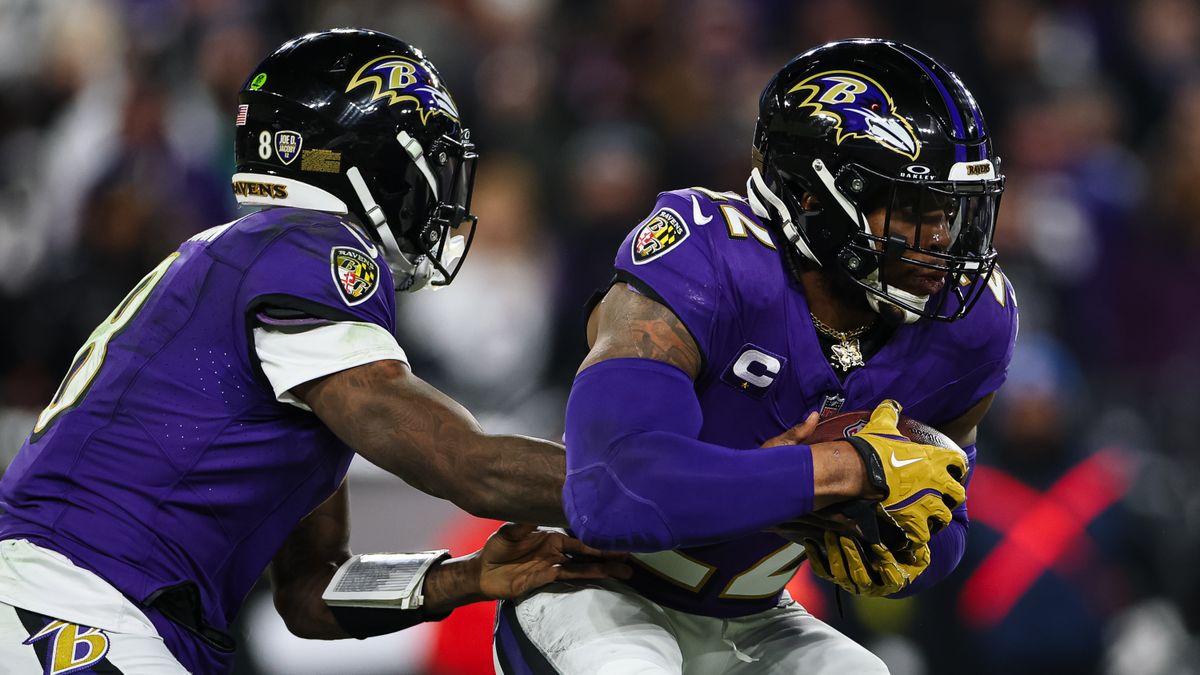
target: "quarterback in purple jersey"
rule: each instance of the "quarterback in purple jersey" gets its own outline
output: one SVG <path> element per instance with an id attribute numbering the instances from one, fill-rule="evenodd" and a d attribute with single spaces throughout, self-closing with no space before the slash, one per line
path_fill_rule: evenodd
<path id="1" fill-rule="evenodd" d="M 334 30 L 294 39 L 271 54 L 246 81 L 237 115 L 235 194 L 241 203 L 268 208 L 192 237 L 149 273 L 91 334 L 0 485 L 0 669 L 7 673 L 221 673 L 230 669 L 234 644 L 227 630 L 249 590 L 269 564 L 278 611 L 295 634 L 313 638 L 368 637 L 445 616 L 456 606 L 484 599 L 512 597 L 555 579 L 628 575 L 626 564 L 562 534 L 513 523 L 503 526 L 477 554 L 450 560 L 448 552 L 349 556 L 345 473 L 355 451 L 406 481 L 478 515 L 528 523 L 565 524 L 560 501 L 566 461 L 560 445 L 523 437 L 487 435 L 464 409 L 413 375 L 395 338 L 395 292 L 451 283 L 470 243 L 475 223 L 469 204 L 476 155 L 452 98 L 422 52 L 390 36 L 365 30 Z M 373 577 L 391 584 L 393 607 L 364 607 L 363 592 L 382 592 Z"/>
<path id="2" fill-rule="evenodd" d="M 976 427 L 1004 379 L 1017 329 L 1016 298 L 996 266 L 992 238 L 1003 181 L 979 107 L 959 79 L 938 62 L 909 46 L 882 40 L 849 40 L 821 46 L 794 58 L 762 93 L 746 196 L 695 188 L 662 193 L 650 214 L 617 251 L 615 280 L 592 312 L 587 330 L 591 350 L 574 381 L 566 416 L 568 469 L 563 502 L 574 533 L 590 545 L 636 551 L 633 579 L 553 586 L 502 606 L 494 645 L 505 673 L 882 673 L 887 669 L 874 655 L 807 613 L 782 590 L 807 554 L 819 574 L 858 594 L 897 597 L 919 591 L 951 573 L 963 554 L 967 525 L 965 492 L 944 474 L 968 482 Z M 903 520 L 916 554 L 905 558 L 875 543 L 866 556 L 861 539 L 829 528 L 819 540 L 783 538 L 772 525 L 864 499 Z M 818 413 L 875 409 L 870 421 L 851 444 L 858 454 L 803 443 L 805 429 L 784 431 Z M 960 464 L 936 454 L 910 455 L 895 425 L 901 406 L 905 414 L 940 428 L 966 450 Z M 905 496 L 896 489 L 928 481 Z"/>

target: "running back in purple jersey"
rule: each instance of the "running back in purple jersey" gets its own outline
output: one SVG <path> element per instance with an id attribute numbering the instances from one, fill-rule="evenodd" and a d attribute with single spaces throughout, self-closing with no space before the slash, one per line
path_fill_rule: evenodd
<path id="1" fill-rule="evenodd" d="M 165 588 L 191 583 L 198 589 L 203 621 L 216 631 L 225 631 L 245 597 L 294 526 L 340 486 L 354 452 L 310 413 L 277 400 L 257 361 L 252 335 L 256 315 L 270 307 L 314 320 L 370 322 L 394 332 L 395 312 L 390 270 L 366 237 L 334 214 L 278 207 L 262 211 L 193 237 L 143 279 L 84 345 L 50 405 L 0 483 L 0 538 L 23 538 L 66 555 L 78 566 L 93 571 L 139 604 Z M 180 646 L 164 636 L 186 667 L 196 644 Z"/>
<path id="2" fill-rule="evenodd" d="M 1016 335 L 1017 313 L 1012 289 L 998 271 L 990 281 L 990 290 L 966 317 L 954 322 L 922 321 L 900 327 L 879 352 L 840 382 L 820 346 L 802 289 L 786 269 L 769 230 L 738 195 L 691 189 L 661 193 L 653 213 L 626 238 L 616 257 L 617 278 L 671 308 L 687 327 L 705 360 L 695 386 L 705 419 L 699 439 L 733 448 L 755 447 L 802 421 L 811 411 L 870 410 L 887 397 L 899 401 L 909 416 L 936 426 L 956 419 L 1003 383 Z M 742 616 L 772 608 L 801 561 L 803 547 L 767 532 L 720 544 L 634 556 L 639 563 L 630 584 L 647 597 L 663 605 L 688 612 L 714 616 Z"/>

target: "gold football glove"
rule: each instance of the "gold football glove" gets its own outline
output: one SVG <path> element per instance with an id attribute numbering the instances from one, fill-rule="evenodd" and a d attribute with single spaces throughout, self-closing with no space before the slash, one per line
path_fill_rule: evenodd
<path id="1" fill-rule="evenodd" d="M 908 549 L 911 554 L 928 543 L 933 533 L 950 523 L 952 509 L 966 499 L 964 481 L 967 470 L 967 456 L 959 447 L 947 448 L 913 442 L 901 434 L 898 428 L 901 406 L 893 400 L 884 400 L 873 412 L 866 426 L 856 434 L 847 438 L 862 457 L 866 467 L 868 479 L 877 490 L 885 495 L 878 504 L 879 515 L 889 517 L 900 527 L 909 543 L 903 547 L 889 546 L 892 551 Z"/>
<path id="2" fill-rule="evenodd" d="M 929 545 L 921 545 L 901 553 L 893 553 L 881 544 L 865 544 L 855 537 L 846 536 L 830 530 L 825 530 L 823 542 L 807 538 L 803 543 L 813 572 L 818 576 L 833 582 L 850 593 L 863 596 L 880 597 L 896 593 L 904 589 L 928 567 L 930 560 Z"/>

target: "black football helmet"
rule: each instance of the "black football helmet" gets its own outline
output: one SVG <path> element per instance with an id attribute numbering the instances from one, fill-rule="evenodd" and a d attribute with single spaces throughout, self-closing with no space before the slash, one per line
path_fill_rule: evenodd
<path id="1" fill-rule="evenodd" d="M 924 317 L 951 321 L 965 315 L 984 290 L 995 266 L 993 234 L 1004 182 L 979 106 L 957 76 L 929 56 L 913 48 L 888 40 L 858 39 L 830 43 L 800 54 L 782 68 L 762 93 L 754 140 L 754 167 L 746 190 L 757 215 L 772 222 L 798 255 L 826 269 L 839 271 L 867 291 L 867 299 L 877 312 L 881 300 L 900 308 L 907 323 Z M 888 283 L 888 268 L 905 262 L 944 273 L 945 288 L 931 297 L 913 294 Z M 930 211 L 945 211 L 947 234 L 937 246 L 922 247 L 921 215 Z M 912 241 L 892 231 L 893 213 L 918 213 L 916 233 Z M 882 232 L 872 231 L 866 215 L 885 208 Z M 817 199 L 809 202 L 801 203 L 806 192 Z"/>
<path id="2" fill-rule="evenodd" d="M 393 272 L 397 290 L 416 290 L 428 284 L 448 285 L 455 277 L 472 241 L 477 218 L 469 213 L 477 155 L 453 99 L 433 65 L 419 50 L 390 35 L 361 29 L 337 29 L 301 36 L 282 45 L 257 66 L 240 91 L 236 125 L 234 190 L 241 204 L 289 206 L 353 214 L 381 247 Z"/>

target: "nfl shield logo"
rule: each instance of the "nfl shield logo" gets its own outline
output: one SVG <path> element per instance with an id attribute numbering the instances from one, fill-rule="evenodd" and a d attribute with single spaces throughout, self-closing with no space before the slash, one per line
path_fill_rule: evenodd
<path id="1" fill-rule="evenodd" d="M 846 399 L 844 395 L 836 394 L 830 394 L 825 396 L 819 415 L 823 419 L 834 415 L 840 412 L 845 403 Z"/>
<path id="2" fill-rule="evenodd" d="M 274 146 L 276 154 L 280 161 L 286 165 L 292 163 L 300 153 L 302 145 L 302 137 L 299 132 L 282 130 L 274 133 Z"/>

